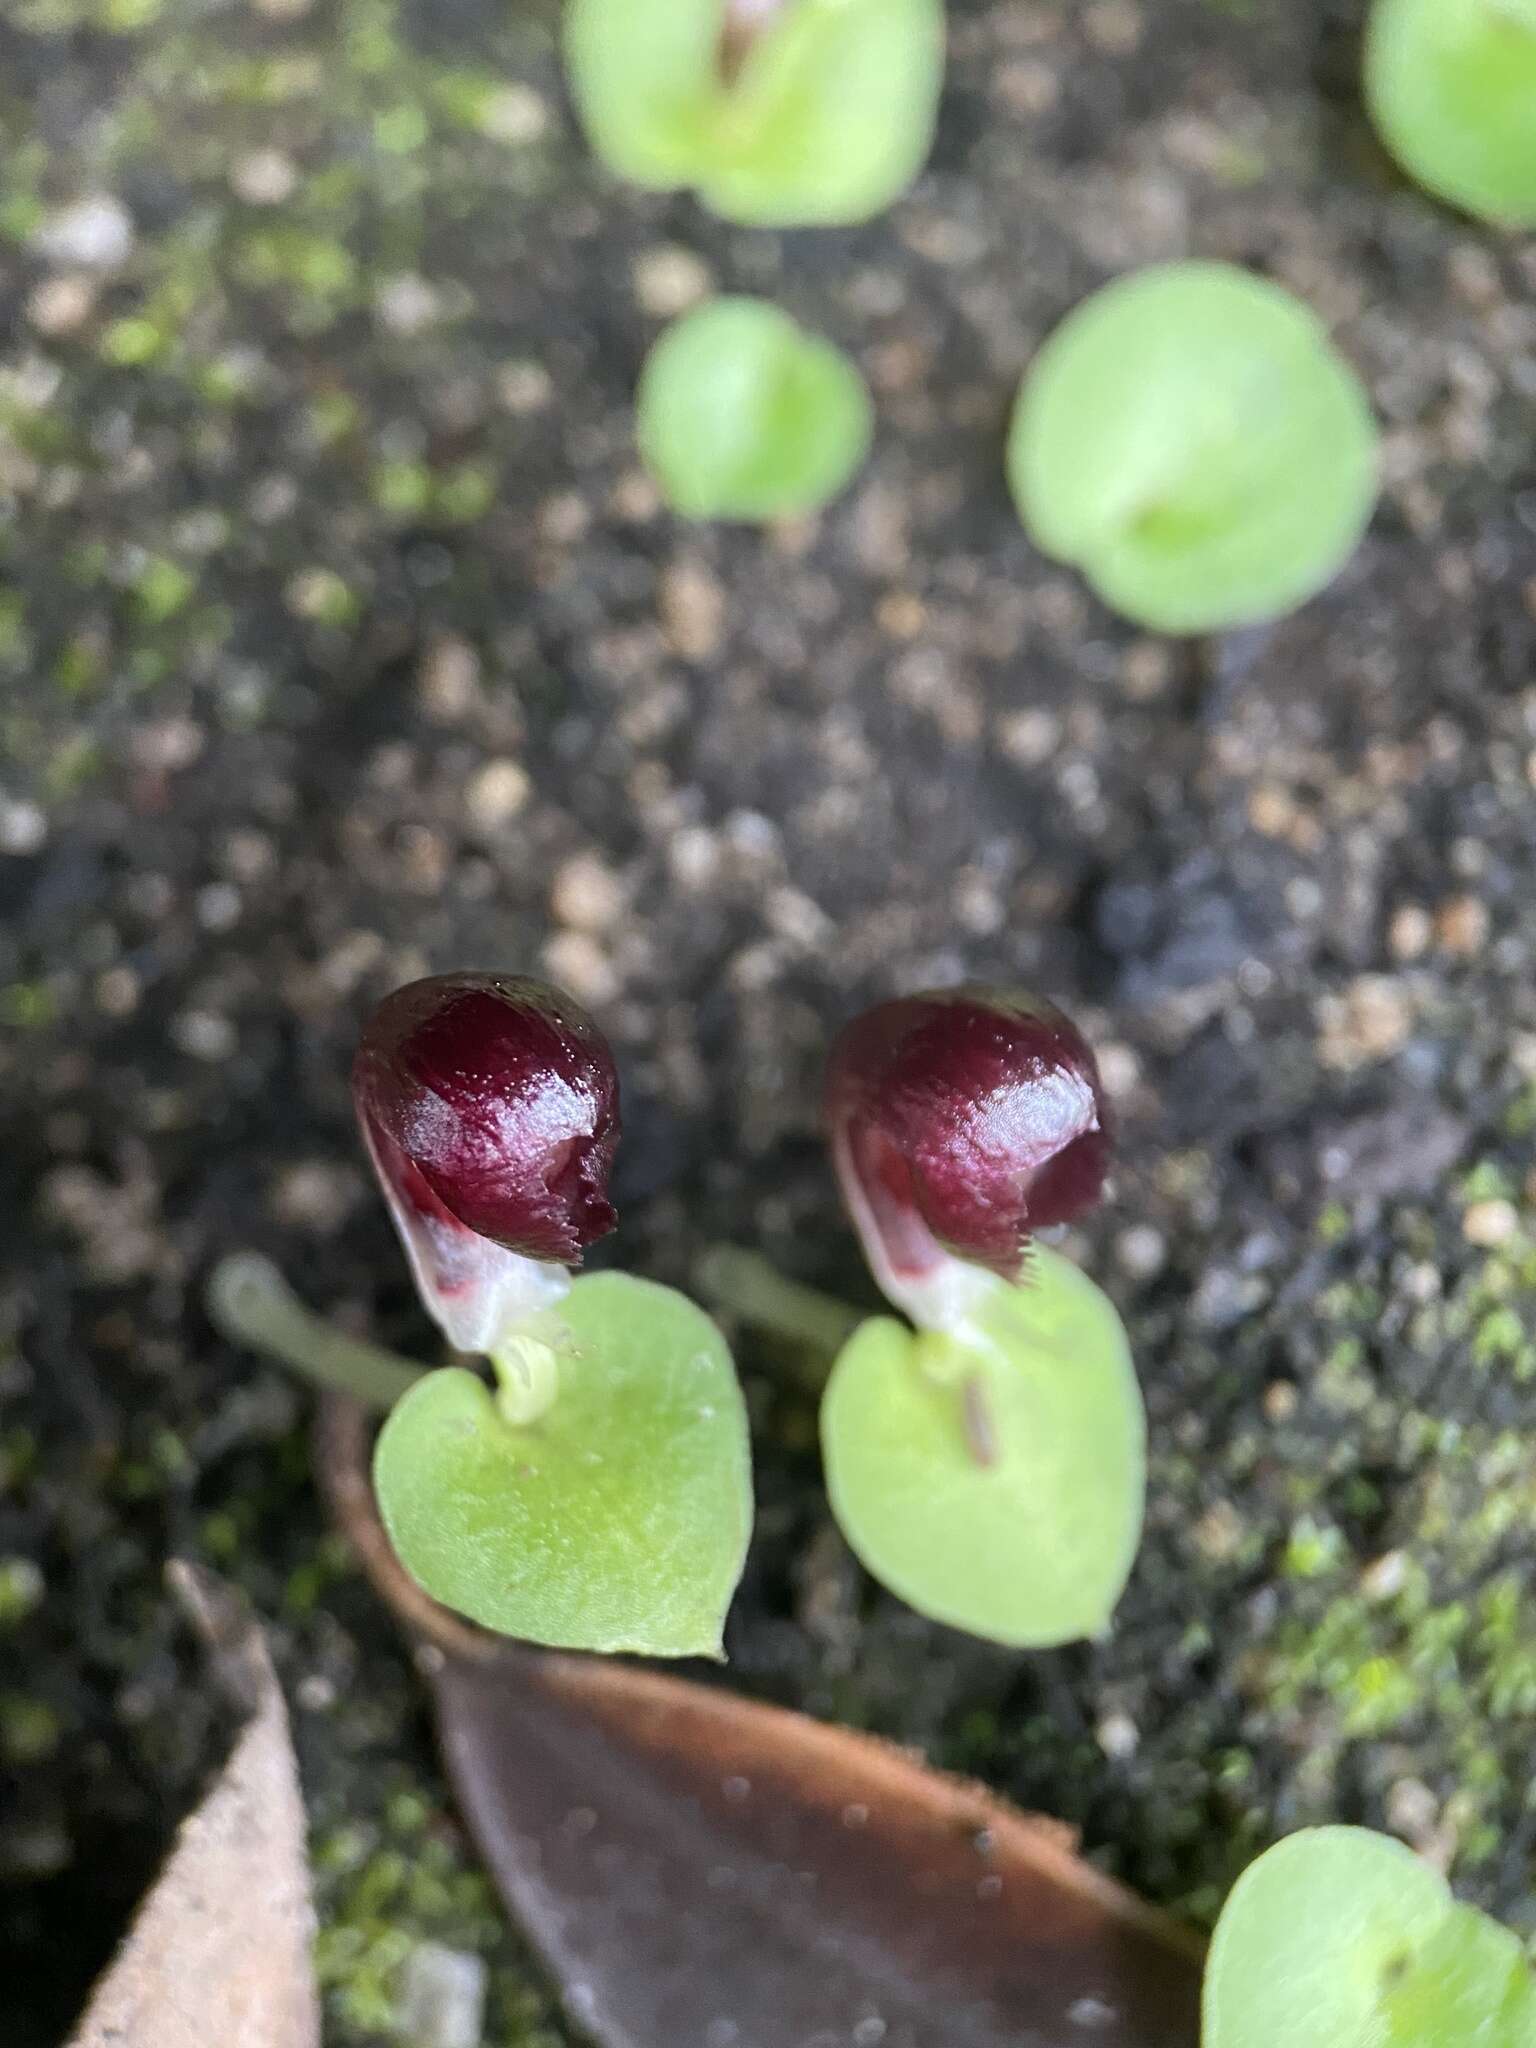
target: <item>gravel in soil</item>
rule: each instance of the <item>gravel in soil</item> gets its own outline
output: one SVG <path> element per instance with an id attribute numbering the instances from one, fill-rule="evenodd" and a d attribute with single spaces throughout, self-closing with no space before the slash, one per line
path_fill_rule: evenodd
<path id="1" fill-rule="evenodd" d="M 1369 138 L 1353 86 L 1359 7 L 1318 0 L 1270 12 L 1184 0 L 953 6 L 953 68 L 936 158 L 911 198 L 866 230 L 752 235 L 608 183 L 575 139 L 560 88 L 551 10 L 409 0 L 11 0 L 0 32 L 0 1082 L 6 1098 L 0 1303 L 0 1754 L 8 1768 L 0 1920 L 22 2048 L 57 2039 L 223 1737 L 161 1583 L 173 1552 L 232 1571 L 273 1622 L 314 1816 L 332 2038 L 387 2041 L 408 1955 L 433 1940 L 492 1960 L 491 2041 L 558 2044 L 552 2002 L 498 1918 L 446 1805 L 418 1695 L 391 1631 L 327 1533 L 309 1478 L 304 1396 L 212 1337 L 198 1288 L 221 1251 L 257 1243 L 317 1305 L 408 1349 L 429 1340 L 351 1131 L 344 1077 L 361 1015 L 401 978 L 467 964 L 546 972 L 601 1012 L 624 1062 L 623 1257 L 673 1281 L 716 1236 L 758 1244 L 809 1281 L 864 1290 L 819 1147 L 812 1104 L 830 1030 L 875 995 L 963 974 L 1025 980 L 1074 1007 L 1104 1051 L 1124 1130 L 1116 1196 L 1078 1246 L 1128 1314 L 1152 1412 L 1152 1514 L 1135 1581 L 1108 1642 L 1022 1659 L 929 1627 L 868 1586 L 827 1520 L 809 1406 L 766 1351 L 742 1351 L 760 1442 L 761 1529 L 731 1632 L 735 1684 L 904 1739 L 1082 1827 L 1092 1853 L 1159 1900 L 1209 1916 L 1239 1866 L 1278 1831 L 1328 1816 L 1393 1827 L 1450 1867 L 1464 1893 L 1533 1930 L 1529 1723 L 1536 1706 L 1536 1180 L 1536 245 L 1475 230 L 1405 188 Z M 1367 376 L 1387 430 L 1387 487 L 1369 540 L 1334 589 L 1291 621 L 1193 649 L 1136 635 L 1030 549 L 1005 500 L 999 441 L 1018 373 L 1057 318 L 1116 270 L 1189 252 L 1255 264 L 1308 297 Z M 628 401 L 658 323 L 713 287 L 766 292 L 853 351 L 878 394 L 881 433 L 867 475 L 824 517 L 761 534 L 678 526 L 635 465 Z"/>

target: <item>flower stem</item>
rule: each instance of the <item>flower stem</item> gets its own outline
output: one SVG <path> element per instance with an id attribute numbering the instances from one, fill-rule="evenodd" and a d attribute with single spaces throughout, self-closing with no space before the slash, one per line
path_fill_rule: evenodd
<path id="1" fill-rule="evenodd" d="M 824 1293 L 784 1277 L 760 1254 L 725 1244 L 713 1246 L 702 1255 L 693 1270 L 696 1289 L 708 1301 L 739 1320 L 772 1333 L 812 1354 L 805 1376 L 809 1383 L 821 1384 L 836 1355 L 865 1317 L 862 1312 Z"/>
<path id="2" fill-rule="evenodd" d="M 526 1333 L 509 1338 L 490 1357 L 497 1384 L 497 1406 L 504 1420 L 515 1426 L 528 1427 L 540 1420 L 553 1404 L 559 1389 L 559 1361 L 555 1347 Z"/>
<path id="3" fill-rule="evenodd" d="M 205 1299 L 210 1318 L 223 1335 L 273 1357 L 320 1386 L 349 1395 L 375 1409 L 386 1411 L 422 1376 L 422 1369 L 392 1353 L 348 1336 L 309 1311 L 292 1290 L 274 1264 L 258 1254 L 245 1251 L 222 1259 L 209 1278 Z"/>

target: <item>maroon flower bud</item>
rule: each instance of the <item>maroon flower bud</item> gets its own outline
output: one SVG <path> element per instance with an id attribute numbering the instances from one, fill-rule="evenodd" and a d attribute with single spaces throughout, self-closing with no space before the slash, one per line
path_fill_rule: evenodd
<path id="1" fill-rule="evenodd" d="M 1080 1217 L 1099 1200 L 1108 1163 L 1109 1131 L 1103 1089 L 1091 1049 L 1069 1019 L 1052 1005 L 1017 990 L 971 985 L 881 1003 L 846 1026 L 829 1055 L 825 1110 L 844 1193 L 881 1279 L 920 1280 L 941 1264 L 944 1250 L 1013 1279 L 1031 1233 Z"/>
<path id="2" fill-rule="evenodd" d="M 484 1350 L 521 1308 L 564 1290 L 564 1277 L 529 1275 L 528 1261 L 571 1264 L 616 1222 L 606 1189 L 620 1130 L 617 1075 L 602 1034 L 575 1003 L 536 980 L 465 973 L 423 979 L 393 992 L 375 1011 L 364 1033 L 352 1074 L 354 1102 L 366 1141 L 428 1303 L 461 1347 Z"/>

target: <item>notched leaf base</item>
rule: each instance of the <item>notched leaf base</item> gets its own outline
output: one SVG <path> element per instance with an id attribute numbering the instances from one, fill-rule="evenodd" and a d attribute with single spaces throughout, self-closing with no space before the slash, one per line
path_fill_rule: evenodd
<path id="1" fill-rule="evenodd" d="M 545 1645 L 666 1656 L 720 1656 L 723 1619 L 742 1567 L 751 1523 L 750 1459 L 744 1406 L 725 1341 L 708 1317 L 674 1291 L 611 1272 L 578 1280 L 559 1307 L 530 1328 L 560 1355 L 560 1388 L 552 1407 L 528 1427 L 507 1423 L 485 1381 L 457 1367 L 425 1376 L 396 1406 L 377 1440 L 373 1475 L 384 1520 L 405 1567 L 432 1597 L 494 1631 Z"/>

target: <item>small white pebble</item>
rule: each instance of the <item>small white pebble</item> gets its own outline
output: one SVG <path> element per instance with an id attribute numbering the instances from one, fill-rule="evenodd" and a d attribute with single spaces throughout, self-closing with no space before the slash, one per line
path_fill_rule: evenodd
<path id="1" fill-rule="evenodd" d="M 102 971 L 94 985 L 94 998 L 98 1009 L 107 1017 L 121 1018 L 131 1015 L 137 1008 L 141 994 L 141 983 L 137 972 L 124 962 Z"/>
<path id="2" fill-rule="evenodd" d="M 423 707 L 434 719 L 447 723 L 464 718 L 473 707 L 481 678 L 481 660 L 474 646 L 460 635 L 445 632 L 434 639 L 424 655 L 418 678 L 418 689 Z"/>
<path id="3" fill-rule="evenodd" d="M 472 778 L 465 792 L 466 805 L 472 824 L 484 831 L 494 831 L 506 825 L 526 807 L 531 791 L 530 778 L 520 764 L 508 757 L 488 761 Z"/>
<path id="4" fill-rule="evenodd" d="M 1275 1380 L 1266 1387 L 1262 1399 L 1262 1408 L 1266 1419 L 1272 1423 L 1281 1424 L 1292 1419 L 1297 1412 L 1299 1405 L 1299 1393 L 1294 1383 L 1286 1380 Z"/>
<path id="5" fill-rule="evenodd" d="M 1489 1199 L 1473 1203 L 1466 1211 L 1462 1220 L 1463 1235 L 1468 1243 L 1483 1249 L 1495 1249 L 1508 1244 L 1515 1236 L 1519 1227 L 1518 1213 L 1512 1203 L 1503 1199 Z"/>
<path id="6" fill-rule="evenodd" d="M 16 856 L 25 856 L 37 853 L 45 845 L 48 835 L 48 818 L 39 806 L 29 800 L 0 800 L 0 852 Z"/>
<path id="7" fill-rule="evenodd" d="M 569 990 L 580 1000 L 596 1007 L 613 1000 L 619 992 L 618 976 L 606 951 L 590 934 L 568 929 L 553 936 L 543 948 L 543 961 L 552 979 Z"/>
<path id="8" fill-rule="evenodd" d="M 195 720 L 184 717 L 169 717 L 150 722 L 134 730 L 130 738 L 130 749 L 135 765 L 148 772 L 169 775 L 182 772 L 198 760 L 206 747 L 206 731 Z"/>
<path id="9" fill-rule="evenodd" d="M 702 562 L 682 558 L 665 567 L 658 583 L 658 612 L 670 646 L 683 660 L 701 662 L 710 660 L 720 649 L 726 626 L 727 600 L 725 589 Z"/>
<path id="10" fill-rule="evenodd" d="M 242 901 L 239 890 L 229 883 L 211 883 L 197 891 L 194 907 L 199 924 L 206 930 L 216 933 L 229 931 L 239 922 L 242 909 Z"/>
<path id="11" fill-rule="evenodd" d="M 276 148 L 264 148 L 243 156 L 236 161 L 229 176 L 232 188 L 240 198 L 253 205 L 279 205 L 291 196 L 297 185 L 298 173 L 293 161 Z"/>
<path id="12" fill-rule="evenodd" d="M 692 308 L 708 296 L 714 286 L 709 266 L 693 252 L 675 244 L 664 244 L 641 253 L 634 261 L 632 273 L 636 298 L 643 311 L 655 319 L 671 319 Z"/>
<path id="13" fill-rule="evenodd" d="M 229 1019 L 215 1012 L 200 1010 L 189 1010 L 180 1014 L 172 1021 L 170 1034 L 178 1049 L 190 1057 L 211 1063 L 221 1062 L 233 1055 L 238 1042 L 236 1030 Z"/>
<path id="14" fill-rule="evenodd" d="M 285 1166 L 276 1177 L 268 1196 L 273 1215 L 284 1224 L 320 1236 L 333 1235 L 343 1224 L 361 1196 L 358 1180 L 351 1169 L 325 1160 L 300 1160 Z"/>
<path id="15" fill-rule="evenodd" d="M 1113 1761 L 1125 1761 L 1134 1755 L 1139 1747 L 1140 1735 L 1135 1721 L 1125 1712 L 1113 1712 L 1104 1716 L 1098 1724 L 1095 1732 L 1098 1745 L 1106 1757 Z"/>
<path id="16" fill-rule="evenodd" d="M 1422 1846 L 1433 1834 L 1439 1822 L 1439 1803 L 1433 1791 L 1422 1781 L 1411 1777 L 1398 1780 L 1390 1787 L 1387 1800 L 1387 1817 L 1391 1828 L 1416 1846 Z"/>
<path id="17" fill-rule="evenodd" d="M 1445 1290 L 1441 1273 L 1431 1262 L 1416 1262 L 1404 1272 L 1401 1284 L 1404 1295 L 1411 1301 L 1421 1306 L 1437 1300 Z"/>
<path id="18" fill-rule="evenodd" d="M 1166 1263 L 1167 1250 L 1166 1241 L 1162 1233 L 1151 1225 L 1133 1225 L 1119 1232 L 1114 1244 L 1116 1258 L 1123 1270 L 1134 1278 L 1148 1279 L 1160 1272 Z"/>
<path id="19" fill-rule="evenodd" d="M 1382 1554 L 1363 1570 L 1360 1581 L 1361 1590 L 1367 1599 L 1384 1601 L 1394 1598 L 1403 1588 L 1407 1579 L 1408 1561 L 1404 1551 L 1394 1550 Z"/>
<path id="20" fill-rule="evenodd" d="M 510 83 L 489 96 L 480 113 L 478 124 L 480 131 L 492 140 L 515 146 L 526 145 L 541 139 L 550 129 L 553 117 L 548 103 L 534 88 L 522 83 Z"/>
<path id="21" fill-rule="evenodd" d="M 625 909 L 625 892 L 620 879 L 595 851 L 574 856 L 562 863 L 555 873 L 551 889 L 551 909 L 558 923 L 583 931 L 599 932 L 615 924 Z"/>
<path id="22" fill-rule="evenodd" d="M 440 293 L 425 279 L 415 273 L 404 273 L 382 281 L 375 294 L 374 307 L 381 324 L 393 334 L 409 339 L 425 331 L 442 317 L 443 305 Z"/>
<path id="23" fill-rule="evenodd" d="M 1097 1057 L 1101 1080 L 1111 1099 L 1124 1099 L 1136 1089 L 1141 1079 L 1141 1062 L 1133 1049 L 1124 1043 L 1111 1041 L 1098 1048 Z"/>
<path id="24" fill-rule="evenodd" d="M 553 379 L 540 363 L 525 360 L 507 363 L 497 372 L 496 385 L 499 401 L 506 410 L 516 415 L 528 415 L 547 409 L 554 395 Z"/>
<path id="25" fill-rule="evenodd" d="M 1060 745 L 1062 733 L 1060 718 L 1047 710 L 1036 708 L 1010 714 L 999 722 L 998 735 L 1001 748 L 1009 759 L 1022 766 L 1039 766 L 1050 758 Z"/>
<path id="26" fill-rule="evenodd" d="M 78 273 L 66 273 L 41 280 L 28 297 L 26 309 L 29 322 L 39 333 L 52 337 L 61 337 L 76 332 L 90 317 L 96 302 L 96 288 L 88 276 Z"/>
<path id="27" fill-rule="evenodd" d="M 479 2048 L 483 2039 L 489 1974 L 484 1959 L 473 1953 L 427 1941 L 412 1949 L 401 1972 L 398 2035 L 415 2048 Z"/>
<path id="28" fill-rule="evenodd" d="M 541 502 L 536 512 L 536 524 L 539 538 L 546 543 L 557 547 L 573 545 L 584 538 L 591 524 L 591 509 L 578 491 L 569 490 L 553 493 Z"/>
<path id="29" fill-rule="evenodd" d="M 1388 930 L 1388 946 L 1395 959 L 1402 961 L 1412 961 L 1421 958 L 1429 948 L 1434 935 L 1434 924 L 1429 914 L 1421 905 L 1405 904 L 1393 914 Z"/>
<path id="30" fill-rule="evenodd" d="M 1116 2009 L 1096 1998 L 1085 1996 L 1074 2001 L 1068 2012 L 1068 2019 L 1072 2025 L 1088 2030 L 1101 2030 L 1114 2024 L 1118 2016 Z"/>
<path id="31" fill-rule="evenodd" d="M 132 253 L 135 241 L 135 225 L 126 207 L 111 194 L 90 195 L 48 216 L 32 236 L 32 247 L 48 261 L 62 268 L 108 271 L 120 268 Z"/>
<path id="32" fill-rule="evenodd" d="M 683 889 L 698 890 L 707 886 L 718 871 L 720 860 L 719 841 L 707 826 L 695 825 L 682 827 L 672 837 L 667 848 L 667 858 L 675 880 Z"/>

